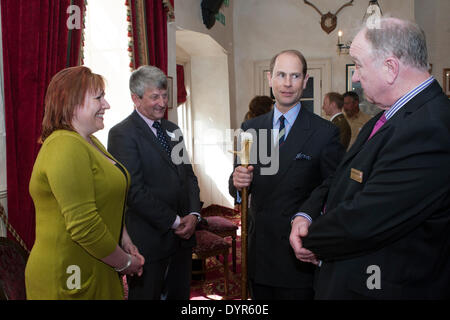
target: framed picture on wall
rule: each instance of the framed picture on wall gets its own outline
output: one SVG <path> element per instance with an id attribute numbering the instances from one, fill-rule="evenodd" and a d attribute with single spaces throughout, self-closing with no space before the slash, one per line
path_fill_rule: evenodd
<path id="1" fill-rule="evenodd" d="M 353 75 L 356 70 L 355 64 L 346 64 L 346 91 L 353 91 L 357 93 L 359 97 L 360 101 L 360 109 L 364 112 L 372 116 L 380 112 L 380 109 L 366 100 L 363 89 L 360 82 L 353 82 L 352 79 Z"/>
<path id="2" fill-rule="evenodd" d="M 355 90 L 358 85 L 360 86 L 357 88 L 361 88 L 360 83 L 356 83 L 352 82 L 352 77 L 356 69 L 355 64 L 346 64 L 346 91 L 351 91 Z"/>
<path id="3" fill-rule="evenodd" d="M 171 109 L 174 107 L 173 87 L 173 77 L 167 76 L 167 80 L 168 84 L 167 86 L 168 100 L 168 108 Z"/>
<path id="4" fill-rule="evenodd" d="M 444 91 L 448 98 L 449 97 L 450 99 L 450 68 L 447 68 L 443 69 L 443 79 Z"/>

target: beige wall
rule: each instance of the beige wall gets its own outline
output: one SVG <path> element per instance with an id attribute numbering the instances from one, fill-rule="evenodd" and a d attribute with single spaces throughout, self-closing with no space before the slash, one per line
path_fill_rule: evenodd
<path id="1" fill-rule="evenodd" d="M 170 24 L 168 30 L 169 64 L 169 74 L 175 78 L 176 70 L 176 31 L 186 30 L 201 33 L 209 36 L 221 46 L 228 57 L 228 75 L 230 84 L 235 82 L 234 77 L 233 35 L 233 6 L 235 1 L 231 0 L 229 7 L 223 6 L 220 11 L 226 16 L 226 22 L 225 26 L 217 21 L 211 29 L 207 29 L 202 20 L 201 4 L 202 0 L 175 0 L 175 11 L 176 21 Z M 235 99 L 234 86 L 230 86 L 229 91 L 231 111 L 233 113 L 235 109 L 234 105 Z M 172 110 L 169 114 L 169 119 L 176 122 L 176 111 Z"/>
<path id="2" fill-rule="evenodd" d="M 443 86 L 443 68 L 450 68 L 450 20 L 448 16 L 450 12 L 450 0 L 434 0 L 430 1 L 422 0 L 415 0 L 415 7 L 416 11 L 415 15 L 417 23 L 424 29 L 427 39 L 429 57 L 429 61 L 432 65 L 432 74 Z"/>
<path id="3" fill-rule="evenodd" d="M 232 52 L 233 32 L 233 5 L 239 1 L 234 0 L 230 0 L 230 5 L 228 8 L 224 6 L 220 10 L 226 17 L 226 26 L 222 25 L 220 22 L 216 21 L 215 25 L 210 29 L 206 28 L 202 21 L 201 4 L 202 0 L 175 0 L 175 6 L 176 24 L 178 28 L 199 32 L 210 35 L 217 42 L 228 52 Z"/>
<path id="4" fill-rule="evenodd" d="M 194 166 L 199 182 L 201 200 L 205 202 L 205 206 L 213 203 L 228 206 L 232 205 L 232 199 L 228 194 L 228 178 L 232 170 L 232 155 L 227 151 L 232 149 L 231 141 L 227 135 L 227 130 L 230 126 L 230 118 L 227 69 L 228 70 L 227 58 L 225 54 L 221 57 L 191 57 L 191 67 L 192 111 L 194 139 Z"/>
<path id="5" fill-rule="evenodd" d="M 199 181 L 200 197 L 206 207 L 211 203 L 227 206 L 233 206 L 233 199 L 228 193 L 228 178 L 232 170 L 232 155 L 226 151 L 232 149 L 231 140 L 226 134 L 231 125 L 231 113 L 234 109 L 234 88 L 233 29 L 233 14 L 232 0 L 229 7 L 224 7 L 220 10 L 226 17 L 225 26 L 217 21 L 213 27 L 208 30 L 202 21 L 201 8 L 201 0 L 175 0 L 175 7 L 176 22 L 169 27 L 174 41 L 169 46 L 174 46 L 174 51 L 169 50 L 169 62 L 174 66 L 177 60 L 186 63 L 188 68 L 186 74 L 190 75 L 190 102 L 192 119 L 193 153 L 194 170 Z M 168 115 L 173 122 L 176 116 Z"/>
<path id="6" fill-rule="evenodd" d="M 337 28 L 329 34 L 325 33 L 321 28 L 319 14 L 311 7 L 298 0 L 234 0 L 234 35 L 236 86 L 236 110 L 232 125 L 235 127 L 239 126 L 248 107 L 249 102 L 255 94 L 253 84 L 254 80 L 253 61 L 270 59 L 274 54 L 284 49 L 291 48 L 301 50 L 307 59 L 329 58 L 332 62 L 332 91 L 345 92 L 345 64 L 352 63 L 348 55 L 338 55 L 336 50 L 337 38 L 337 32 L 340 28 L 344 33 L 343 41 L 351 40 L 352 36 L 357 29 L 368 6 L 368 1 L 355 0 L 353 6 L 344 8 L 338 15 Z M 379 0 L 383 13 L 407 19 L 414 19 L 414 0 Z M 345 2 L 341 0 L 314 0 L 313 3 L 324 13 L 329 11 L 334 12 Z"/>

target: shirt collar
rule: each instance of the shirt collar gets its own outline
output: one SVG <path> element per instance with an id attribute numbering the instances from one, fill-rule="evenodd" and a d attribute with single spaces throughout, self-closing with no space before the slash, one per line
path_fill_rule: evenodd
<path id="1" fill-rule="evenodd" d="M 421 92 L 425 89 L 434 81 L 434 77 L 430 76 L 429 78 L 404 95 L 398 100 L 395 103 L 389 110 L 385 111 L 385 116 L 387 120 L 388 120 L 405 105 L 412 99 Z"/>
<path id="2" fill-rule="evenodd" d="M 279 121 L 279 117 L 283 114 L 288 124 L 292 126 L 296 119 L 300 111 L 301 107 L 301 103 L 299 101 L 294 107 L 284 114 L 279 111 L 275 103 L 274 110 L 273 125 L 277 124 Z"/>
<path id="3" fill-rule="evenodd" d="M 146 122 L 149 127 L 153 130 L 152 127 L 153 129 L 153 124 L 155 121 L 150 119 L 146 117 L 137 110 L 137 107 L 135 110 L 142 119 Z"/>
<path id="4" fill-rule="evenodd" d="M 331 121 L 339 115 L 344 114 L 341 112 L 339 112 L 337 113 L 330 118 L 330 122 Z"/>

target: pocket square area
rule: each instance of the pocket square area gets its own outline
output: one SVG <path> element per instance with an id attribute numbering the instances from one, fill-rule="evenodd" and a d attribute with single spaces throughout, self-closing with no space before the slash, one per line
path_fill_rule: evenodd
<path id="1" fill-rule="evenodd" d="M 295 158 L 295 160 L 311 160 L 311 156 L 301 153 L 298 153 Z"/>

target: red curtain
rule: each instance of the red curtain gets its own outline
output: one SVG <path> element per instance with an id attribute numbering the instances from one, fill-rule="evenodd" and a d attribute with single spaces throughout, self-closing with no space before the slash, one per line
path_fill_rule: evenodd
<path id="1" fill-rule="evenodd" d="M 187 96 L 187 92 L 185 87 L 184 74 L 184 69 L 183 65 L 178 65 L 176 66 L 177 76 L 177 105 L 179 105 L 185 102 L 186 102 Z"/>
<path id="2" fill-rule="evenodd" d="M 173 0 L 169 1 L 161 0 L 126 0 L 125 4 L 128 6 L 128 20 L 130 24 L 129 30 L 130 42 L 131 69 L 136 69 L 142 65 L 151 65 L 160 68 L 163 72 L 167 74 L 168 68 L 167 31 L 168 14 L 173 19 Z M 167 120 L 167 110 L 165 117 Z"/>
<path id="3" fill-rule="evenodd" d="M 69 5 L 78 5 L 83 15 L 84 9 L 84 0 L 28 0 L 24 1 L 10 0 L 1 0 L 1 17 L 3 41 L 3 53 L 7 161 L 8 221 L 23 239 L 29 249 L 33 246 L 35 235 L 35 217 L 33 204 L 28 189 L 29 181 L 36 156 L 39 150 L 37 142 L 40 132 L 44 106 L 45 91 L 52 76 L 65 67 L 77 64 L 79 60 L 81 29 L 72 30 L 70 36 L 67 24 L 69 16 L 67 10 Z"/>
<path id="4" fill-rule="evenodd" d="M 167 10 L 162 0 L 127 0 L 126 4 L 129 8 L 129 18 L 132 28 L 131 40 L 132 62 L 131 68 L 136 69 L 142 65 L 152 65 L 158 67 L 167 74 L 167 63 L 168 59 L 167 50 Z"/>

